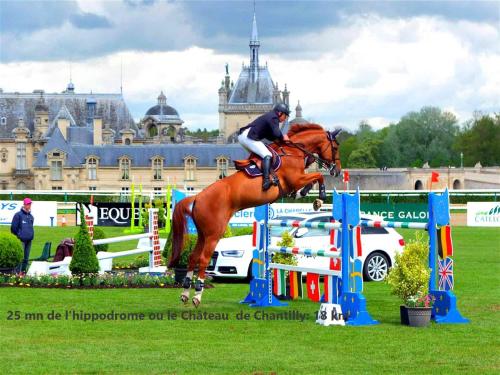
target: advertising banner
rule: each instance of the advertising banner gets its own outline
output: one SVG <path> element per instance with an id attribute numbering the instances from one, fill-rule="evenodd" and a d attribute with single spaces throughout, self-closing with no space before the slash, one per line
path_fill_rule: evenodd
<path id="1" fill-rule="evenodd" d="M 313 212 L 313 208 L 312 203 L 276 203 L 271 205 L 271 217 L 275 218 L 279 216 L 293 216 L 294 213 Z M 232 226 L 248 226 L 252 225 L 255 220 L 254 211 L 256 210 L 253 208 L 243 210 L 239 211 L 234 214 L 229 223 Z"/>
<path id="2" fill-rule="evenodd" d="M 84 204 L 84 211 L 85 215 L 91 215 L 94 219 L 94 225 L 99 226 L 107 226 L 128 227 L 131 223 L 131 214 L 132 212 L 130 203 L 110 202 L 98 202 L 93 205 L 88 204 Z M 140 212 L 139 208 L 135 205 L 134 210 L 134 215 L 135 225 L 138 225 Z M 77 224 L 80 224 L 80 204 L 76 205 Z M 142 210 L 147 210 L 143 206 Z"/>
<path id="3" fill-rule="evenodd" d="M 500 227 L 500 202 L 467 202 L 467 225 L 470 226 L 493 227 Z"/>
<path id="4" fill-rule="evenodd" d="M 409 222 L 428 222 L 428 205 L 424 203 L 364 203 L 362 201 L 360 209 L 362 214 L 373 215 L 381 217 L 388 221 Z"/>
<path id="5" fill-rule="evenodd" d="M 31 212 L 34 218 L 34 226 L 57 226 L 57 202 L 33 201 L 31 207 Z M 0 200 L 0 225 L 10 225 L 15 214 L 17 212 L 23 207 L 23 201 L 4 201 Z"/>

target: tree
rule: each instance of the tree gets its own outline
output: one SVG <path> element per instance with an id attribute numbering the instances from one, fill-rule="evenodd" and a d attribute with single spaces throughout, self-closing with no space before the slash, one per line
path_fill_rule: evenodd
<path id="1" fill-rule="evenodd" d="M 421 167 L 422 161 L 428 161 L 430 166 L 434 167 L 455 164 L 457 160 L 458 155 L 453 146 L 455 138 L 459 132 L 459 128 L 457 124 L 457 119 L 452 113 L 446 112 L 442 112 L 439 108 L 433 107 L 424 107 L 418 112 L 411 112 L 405 116 L 395 125 L 391 126 L 383 143 L 383 149 L 392 153 L 392 158 L 385 157 L 388 162 L 389 166 L 397 167 L 416 166 Z"/>
<path id="2" fill-rule="evenodd" d="M 466 124 L 463 132 L 459 134 L 453 147 L 457 153 L 463 152 L 464 160 L 464 166 L 474 166 L 478 161 L 484 166 L 496 166 L 500 165 L 500 114 L 496 114 L 495 116 L 483 115 L 475 119 L 472 123 Z"/>
<path id="3" fill-rule="evenodd" d="M 81 223 L 78 232 L 75 237 L 75 244 L 71 262 L 69 267 L 73 275 L 96 273 L 99 271 L 99 265 L 90 235 L 89 235 L 82 207 L 80 214 Z"/>
<path id="4" fill-rule="evenodd" d="M 376 161 L 372 153 L 372 148 L 358 148 L 351 153 L 349 157 L 348 164 L 350 168 L 376 168 Z"/>

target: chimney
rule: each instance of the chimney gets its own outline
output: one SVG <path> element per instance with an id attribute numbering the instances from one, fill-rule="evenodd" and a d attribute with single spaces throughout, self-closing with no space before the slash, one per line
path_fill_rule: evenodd
<path id="1" fill-rule="evenodd" d="M 94 117 L 93 120 L 93 144 L 96 145 L 102 145 L 102 118 L 98 117 Z"/>
<path id="2" fill-rule="evenodd" d="M 57 121 L 57 125 L 61 132 L 63 136 L 67 141 L 68 139 L 68 129 L 70 125 L 70 123 L 69 119 L 62 118 L 58 118 Z"/>

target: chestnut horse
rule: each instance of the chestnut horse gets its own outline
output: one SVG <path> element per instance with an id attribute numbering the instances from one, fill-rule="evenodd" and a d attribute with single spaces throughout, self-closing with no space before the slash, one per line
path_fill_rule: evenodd
<path id="1" fill-rule="evenodd" d="M 183 248 L 187 222 L 186 215 L 191 217 L 197 229 L 198 237 L 195 247 L 189 258 L 188 272 L 183 284 L 184 290 L 180 298 L 185 304 L 189 299 L 189 291 L 195 267 L 198 266 L 199 273 L 195 286 L 195 295 L 192 300 L 193 304 L 197 307 L 200 303 L 204 285 L 205 272 L 215 248 L 218 242 L 223 235 L 230 219 L 234 213 L 240 210 L 273 202 L 282 196 L 297 192 L 305 186 L 308 192 L 314 183 L 319 182 L 320 201 L 326 200 L 326 195 L 323 177 L 321 173 L 305 173 L 306 163 L 310 164 L 315 160 L 328 169 L 331 175 L 338 176 L 341 170 L 339 154 L 339 144 L 336 139 L 339 129 L 333 132 L 325 131 L 320 125 L 313 124 L 293 125 L 288 132 L 290 142 L 270 145 L 282 156 L 282 165 L 276 172 L 280 187 L 272 186 L 268 191 L 262 191 L 262 178 L 250 178 L 241 170 L 212 184 L 196 195 L 182 200 L 176 204 L 173 214 L 172 225 L 173 238 L 172 247 L 172 255 L 168 267 L 174 267 L 178 262 Z"/>

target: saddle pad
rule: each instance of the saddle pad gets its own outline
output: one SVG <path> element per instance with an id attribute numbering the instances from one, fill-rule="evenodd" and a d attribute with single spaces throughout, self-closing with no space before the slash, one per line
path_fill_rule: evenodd
<path id="1" fill-rule="evenodd" d="M 253 177 L 257 177 L 262 175 L 261 164 L 262 162 L 261 157 L 253 153 L 252 153 L 247 160 L 234 160 L 236 170 L 244 171 L 248 176 Z M 271 163 L 271 167 L 273 171 L 277 171 L 281 166 L 281 158 L 275 150 L 269 147 L 268 148 L 273 155 Z"/>

